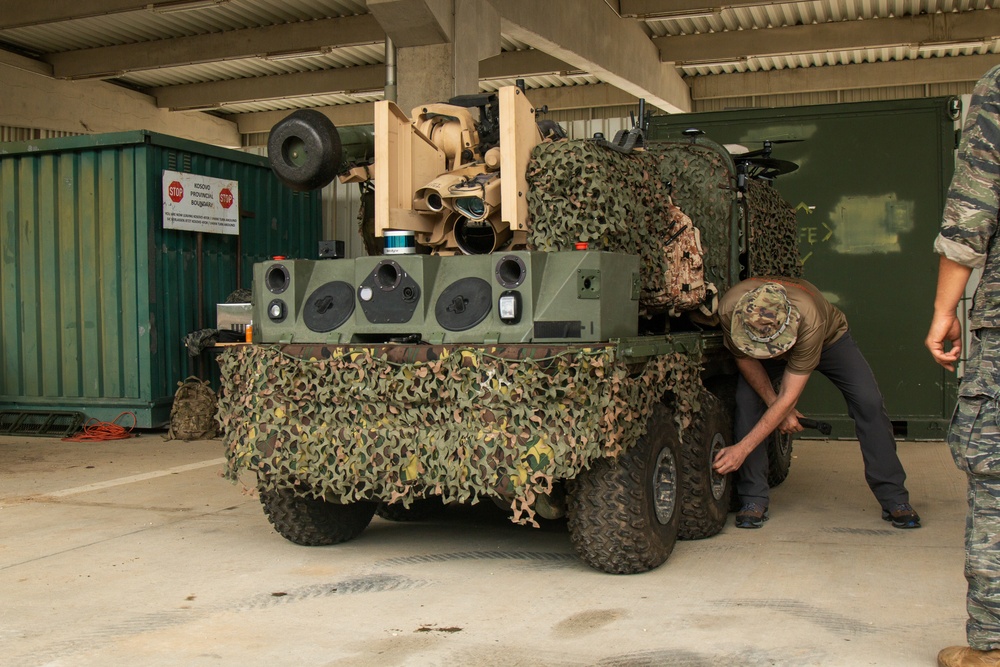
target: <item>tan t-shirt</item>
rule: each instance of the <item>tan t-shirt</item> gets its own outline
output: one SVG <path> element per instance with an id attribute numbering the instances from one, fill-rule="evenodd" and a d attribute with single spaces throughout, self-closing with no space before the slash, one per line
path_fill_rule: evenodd
<path id="1" fill-rule="evenodd" d="M 748 279 L 739 283 L 726 292 L 720 301 L 719 312 L 726 347 L 738 358 L 748 357 L 735 347 L 730 336 L 732 316 L 738 301 L 744 294 L 766 282 L 778 283 L 784 286 L 790 302 L 801 314 L 796 341 L 789 351 L 777 357 L 787 362 L 786 370 L 798 374 L 808 374 L 818 365 L 822 350 L 837 341 L 848 329 L 847 317 L 823 296 L 815 286 L 805 280 L 781 277 L 762 277 Z"/>

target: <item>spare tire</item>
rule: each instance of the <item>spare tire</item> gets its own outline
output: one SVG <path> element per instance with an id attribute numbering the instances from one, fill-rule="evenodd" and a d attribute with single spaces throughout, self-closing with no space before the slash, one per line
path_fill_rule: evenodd
<path id="1" fill-rule="evenodd" d="M 323 114 L 313 109 L 302 109 L 291 114 L 280 121 L 272 128 L 268 140 L 268 156 L 272 170 L 282 183 L 295 191 L 307 191 L 321 188 L 329 184 L 338 173 L 342 159 L 342 146 L 339 134 L 333 122 Z"/>

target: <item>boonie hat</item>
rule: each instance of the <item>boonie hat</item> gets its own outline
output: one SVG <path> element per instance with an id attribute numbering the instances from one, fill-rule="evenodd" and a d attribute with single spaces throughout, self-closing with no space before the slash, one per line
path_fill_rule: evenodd
<path id="1" fill-rule="evenodd" d="M 768 282 L 746 293 L 738 300 L 732 318 L 730 335 L 735 347 L 752 358 L 767 359 L 778 356 L 788 351 L 796 341 L 800 316 L 799 311 L 789 302 L 785 288 L 781 284 Z"/>

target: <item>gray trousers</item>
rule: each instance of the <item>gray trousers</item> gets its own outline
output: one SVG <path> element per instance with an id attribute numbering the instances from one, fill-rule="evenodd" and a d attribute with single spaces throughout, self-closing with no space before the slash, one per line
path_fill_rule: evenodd
<path id="1" fill-rule="evenodd" d="M 849 416 L 855 421 L 856 432 L 863 458 L 866 481 L 883 509 L 888 509 L 897 504 L 909 502 L 908 493 L 904 485 L 906 475 L 896 452 L 896 443 L 884 401 L 870 367 L 848 331 L 839 340 L 823 350 L 816 370 L 828 378 L 842 393 L 847 403 Z M 754 502 L 767 506 L 769 501 L 768 472 L 768 457 L 766 441 L 752 451 L 736 474 L 736 489 L 742 503 Z M 737 384 L 734 435 L 737 442 L 753 428 L 765 412 L 767 406 L 741 375 Z M 777 360 L 763 360 L 763 365 L 772 379 L 779 379 L 784 370 L 785 362 Z"/>

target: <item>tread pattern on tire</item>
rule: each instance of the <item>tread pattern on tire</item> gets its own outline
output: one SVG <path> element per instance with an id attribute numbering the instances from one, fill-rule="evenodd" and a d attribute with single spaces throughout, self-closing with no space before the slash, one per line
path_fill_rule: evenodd
<path id="1" fill-rule="evenodd" d="M 571 542 L 582 559 L 596 569 L 615 574 L 631 574 L 647 571 L 660 565 L 668 558 L 676 542 L 679 513 L 679 497 L 670 523 L 662 526 L 656 519 L 650 495 L 652 469 L 662 445 L 671 447 L 676 462 L 679 456 L 679 445 L 676 430 L 664 405 L 656 404 L 647 422 L 647 433 L 632 447 L 615 458 L 600 458 L 573 481 L 568 507 L 568 524 Z"/>
<path id="2" fill-rule="evenodd" d="M 681 436 L 681 454 L 679 466 L 681 513 L 678 537 L 684 540 L 704 539 L 717 534 L 724 527 L 730 506 L 731 482 L 727 475 L 725 491 L 720 499 L 716 499 L 712 493 L 712 474 L 710 456 L 712 440 L 716 433 L 722 433 L 726 445 L 732 444 L 732 424 L 720 399 L 708 392 L 704 392 L 700 398 L 701 410 Z"/>
<path id="3" fill-rule="evenodd" d="M 273 488 L 269 489 L 260 487 L 259 497 L 266 516 L 277 532 L 291 542 L 305 546 L 324 546 L 348 541 L 358 536 L 368 525 L 375 513 L 375 502 L 358 502 L 345 505 L 336 504 L 320 499 L 299 497 L 289 489 Z"/>
<path id="4" fill-rule="evenodd" d="M 772 488 L 779 486 L 788 476 L 791 464 L 793 443 L 792 436 L 775 431 L 766 442 L 768 457 L 768 485 Z M 787 443 L 787 447 L 783 452 L 781 444 L 783 438 Z"/>

